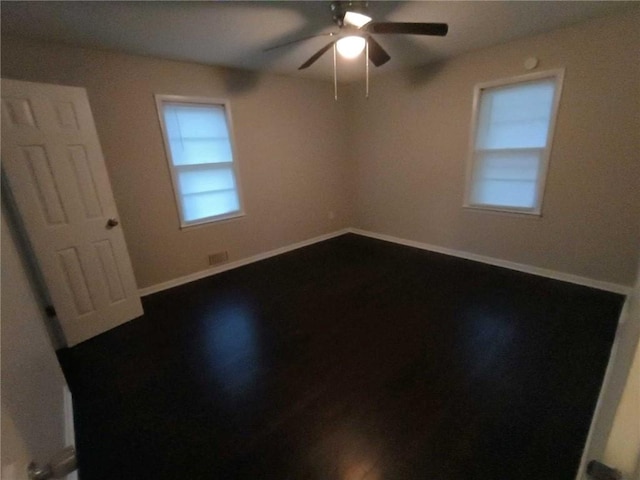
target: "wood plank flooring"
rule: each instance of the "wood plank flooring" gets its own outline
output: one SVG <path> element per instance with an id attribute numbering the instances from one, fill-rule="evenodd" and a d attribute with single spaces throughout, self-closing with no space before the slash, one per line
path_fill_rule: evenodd
<path id="1" fill-rule="evenodd" d="M 623 300 L 622 296 L 354 235 L 347 235 L 143 298 L 145 316 L 58 354 L 73 394 L 81 480 L 176 479 L 445 480 L 574 479 L 605 370 Z"/>

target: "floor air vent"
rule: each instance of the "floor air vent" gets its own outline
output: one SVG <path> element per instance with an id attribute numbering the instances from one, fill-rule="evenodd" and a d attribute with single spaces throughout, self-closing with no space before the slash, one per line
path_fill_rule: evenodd
<path id="1" fill-rule="evenodd" d="M 217 265 L 225 262 L 228 261 L 228 252 L 226 251 L 221 251 L 223 252 L 212 253 L 214 254 L 209 254 L 208 257 L 209 265 L 214 266 L 212 265 Z"/>

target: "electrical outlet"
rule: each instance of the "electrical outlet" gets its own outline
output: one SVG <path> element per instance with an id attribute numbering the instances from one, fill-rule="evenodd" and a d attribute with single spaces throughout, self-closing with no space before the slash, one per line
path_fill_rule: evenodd
<path id="1" fill-rule="evenodd" d="M 209 265 L 213 266 L 214 265 L 220 264 L 225 262 L 228 261 L 228 252 L 226 251 L 220 251 L 222 252 L 212 253 L 214 254 L 209 254 L 208 259 Z"/>

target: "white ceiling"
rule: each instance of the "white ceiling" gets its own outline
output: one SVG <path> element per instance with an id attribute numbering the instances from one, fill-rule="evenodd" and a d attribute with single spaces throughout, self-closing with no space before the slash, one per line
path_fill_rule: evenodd
<path id="1" fill-rule="evenodd" d="M 332 77 L 332 61 L 330 52 L 305 71 L 297 71 L 299 66 L 329 41 L 326 37 L 316 38 L 264 53 L 265 48 L 316 33 L 335 31 L 329 1 L 314 1 L 136 2 L 24 2 L 2 1 L 2 33 L 17 35 L 201 63 L 328 79 Z M 377 35 L 377 40 L 390 53 L 392 60 L 372 73 L 387 72 L 401 67 L 423 65 L 469 51 L 550 30 L 631 7 L 636 2 L 596 1 L 475 1 L 469 2 L 447 1 L 414 1 L 410 2 L 370 1 L 368 13 L 376 21 L 427 22 L 449 23 L 449 34 L 445 37 Z M 363 76 L 364 64 L 362 58 L 358 61 L 340 60 L 339 78 L 345 82 Z"/>

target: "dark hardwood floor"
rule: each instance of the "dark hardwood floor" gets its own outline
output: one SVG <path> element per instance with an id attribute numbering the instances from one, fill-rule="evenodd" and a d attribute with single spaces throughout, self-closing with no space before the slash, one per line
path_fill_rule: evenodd
<path id="1" fill-rule="evenodd" d="M 439 480 L 574 479 L 611 348 L 623 296 L 352 235 L 347 235 L 143 298 L 145 316 L 58 354 L 73 394 L 81 480 L 118 479 L 196 479 Z"/>

